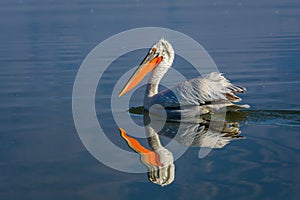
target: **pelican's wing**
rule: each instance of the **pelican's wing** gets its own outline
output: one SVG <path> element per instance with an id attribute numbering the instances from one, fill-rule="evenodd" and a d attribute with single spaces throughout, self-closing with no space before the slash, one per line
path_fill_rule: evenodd
<path id="1" fill-rule="evenodd" d="M 164 90 L 155 95 L 151 98 L 149 102 L 150 106 L 154 104 L 159 104 L 166 108 L 174 109 L 180 107 L 182 108 L 192 106 L 200 106 L 209 110 L 207 112 L 213 110 L 217 110 L 221 108 L 229 106 L 233 106 L 237 109 L 243 107 L 250 107 L 247 105 L 235 105 L 231 102 L 237 102 L 242 100 L 234 94 L 238 93 L 242 93 L 247 90 L 243 87 L 234 85 L 229 82 L 221 73 L 214 72 L 201 77 L 185 81 L 178 84 L 174 88 Z"/>

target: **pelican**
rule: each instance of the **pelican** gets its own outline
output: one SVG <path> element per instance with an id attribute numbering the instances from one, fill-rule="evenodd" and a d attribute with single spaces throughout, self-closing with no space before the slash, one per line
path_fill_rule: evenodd
<path id="1" fill-rule="evenodd" d="M 172 88 L 158 92 L 158 87 L 161 80 L 173 63 L 175 54 L 173 48 L 169 42 L 162 38 L 154 44 L 139 66 L 119 94 L 119 97 L 131 90 L 141 82 L 142 80 L 148 73 L 152 72 L 147 83 L 146 88 L 144 102 L 144 108 L 148 110 L 153 104 L 159 104 L 167 110 L 181 110 L 193 107 L 193 110 L 197 110 L 198 115 L 200 115 L 220 110 L 222 108 L 231 108 L 235 110 L 242 108 L 248 108 L 248 105 L 236 105 L 232 102 L 238 102 L 242 99 L 235 95 L 237 93 L 242 93 L 247 90 L 243 87 L 232 84 L 219 72 L 213 72 L 200 77 L 179 83 Z"/>

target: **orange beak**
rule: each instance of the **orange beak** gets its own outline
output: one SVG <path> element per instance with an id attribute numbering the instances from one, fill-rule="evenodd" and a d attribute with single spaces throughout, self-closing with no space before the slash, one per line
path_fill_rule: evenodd
<path id="1" fill-rule="evenodd" d="M 142 81 L 145 76 L 157 66 L 158 66 L 160 62 L 161 62 L 163 57 L 155 53 L 155 51 L 153 51 L 149 53 L 148 54 L 141 63 L 137 69 L 128 81 L 122 90 L 118 95 L 119 97 L 131 90 L 139 83 Z"/>

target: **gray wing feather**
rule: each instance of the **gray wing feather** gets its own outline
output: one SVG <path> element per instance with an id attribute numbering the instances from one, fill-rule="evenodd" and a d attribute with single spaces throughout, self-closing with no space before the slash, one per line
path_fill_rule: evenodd
<path id="1" fill-rule="evenodd" d="M 149 105 L 159 104 L 166 108 L 182 107 L 187 106 L 203 106 L 207 105 L 209 110 L 212 110 L 214 105 L 217 108 L 234 105 L 230 102 L 237 102 L 241 100 L 240 98 L 235 95 L 235 93 L 241 93 L 247 90 L 243 87 L 231 84 L 221 73 L 214 72 L 201 77 L 185 81 L 180 83 L 173 87 L 169 89 L 164 90 L 155 95 L 149 99 Z"/>

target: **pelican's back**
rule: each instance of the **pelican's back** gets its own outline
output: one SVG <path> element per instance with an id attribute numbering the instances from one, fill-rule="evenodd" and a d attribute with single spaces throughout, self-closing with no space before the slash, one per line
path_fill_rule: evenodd
<path id="1" fill-rule="evenodd" d="M 234 85 L 229 82 L 223 75 L 219 73 L 214 72 L 201 77 L 185 81 L 178 84 L 170 89 L 166 89 L 149 98 L 146 105 L 144 105 L 146 109 L 150 109 L 151 105 L 157 104 L 161 105 L 168 110 L 181 110 L 187 107 L 200 107 L 199 111 L 202 112 L 199 114 L 204 114 L 211 111 L 216 111 L 221 108 L 233 106 L 235 109 L 242 108 L 248 108 L 248 105 L 236 105 L 231 102 L 239 102 L 241 99 L 234 94 L 238 93 L 242 93 L 247 90 L 243 87 Z"/>

